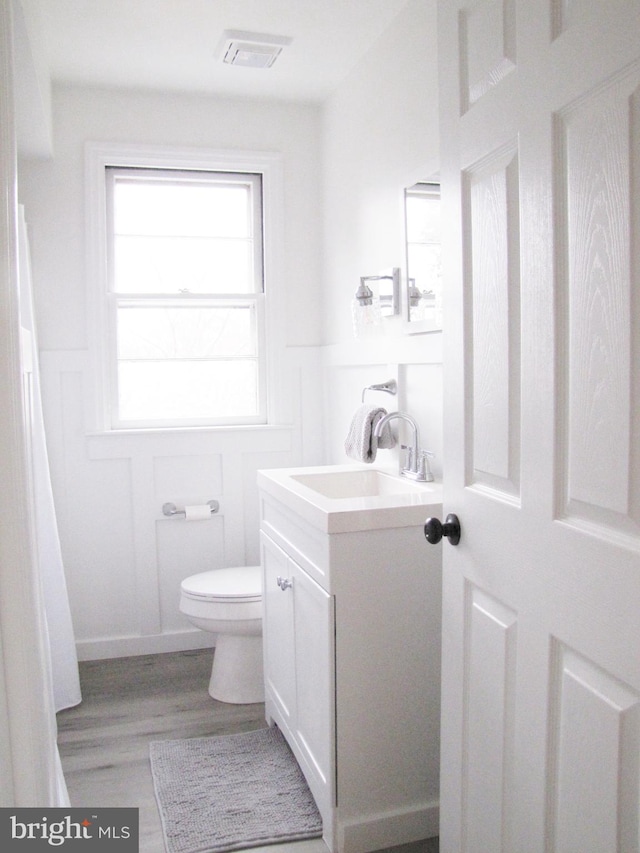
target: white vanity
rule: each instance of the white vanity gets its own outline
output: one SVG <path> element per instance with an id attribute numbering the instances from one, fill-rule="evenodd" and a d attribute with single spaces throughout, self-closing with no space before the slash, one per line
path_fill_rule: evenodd
<path id="1" fill-rule="evenodd" d="M 332 853 L 362 853 L 438 835 L 441 584 L 441 546 L 427 546 L 422 530 L 426 517 L 441 514 L 441 486 L 435 483 L 418 484 L 369 466 L 350 465 L 260 471 L 257 478 L 260 491 L 264 613 L 263 618 L 267 722 L 278 724 L 297 758 L 323 817 L 323 837 Z"/>

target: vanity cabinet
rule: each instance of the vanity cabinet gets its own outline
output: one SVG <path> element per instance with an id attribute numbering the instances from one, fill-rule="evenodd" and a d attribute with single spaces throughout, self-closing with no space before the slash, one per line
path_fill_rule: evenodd
<path id="1" fill-rule="evenodd" d="M 334 712 L 334 599 L 318 584 L 270 537 L 262 531 L 263 599 L 263 623 L 269 626 L 264 632 L 265 659 L 268 663 L 265 672 L 265 686 L 268 697 L 268 719 L 277 721 L 289 741 L 294 740 L 298 758 L 320 810 L 331 810 L 335 800 L 335 770 L 332 755 Z"/>
<path id="2" fill-rule="evenodd" d="M 265 711 L 267 721 L 280 727 L 301 767 L 323 818 L 323 838 L 332 853 L 365 853 L 438 835 L 441 563 L 441 546 L 427 546 L 418 519 L 441 513 L 438 492 L 430 506 L 415 509 L 401 522 L 397 513 L 352 515 L 331 519 L 294 500 L 280 488 L 276 472 L 259 472 L 264 615 Z"/>

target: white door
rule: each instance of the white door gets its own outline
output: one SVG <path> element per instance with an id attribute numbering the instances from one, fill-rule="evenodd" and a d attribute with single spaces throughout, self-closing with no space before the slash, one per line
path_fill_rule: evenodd
<path id="1" fill-rule="evenodd" d="M 463 532 L 458 547 L 444 543 L 441 834 L 441 853 L 570 853 L 639 851 L 640 755 L 640 2 L 627 0 L 439 0 L 439 33 L 445 283 L 445 512 L 458 514 Z"/>

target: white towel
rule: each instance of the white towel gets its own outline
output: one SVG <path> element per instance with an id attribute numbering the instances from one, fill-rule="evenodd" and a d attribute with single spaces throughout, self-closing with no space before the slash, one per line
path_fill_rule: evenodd
<path id="1" fill-rule="evenodd" d="M 375 459 L 378 447 L 385 449 L 394 448 L 396 440 L 387 424 L 383 429 L 380 438 L 376 438 L 373 434 L 374 428 L 378 421 L 387 414 L 386 409 L 363 404 L 355 413 L 344 445 L 346 454 L 357 461 L 372 463 Z"/>

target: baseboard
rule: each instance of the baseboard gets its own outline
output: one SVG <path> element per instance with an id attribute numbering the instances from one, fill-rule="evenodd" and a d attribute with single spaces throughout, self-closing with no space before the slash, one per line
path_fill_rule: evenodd
<path id="1" fill-rule="evenodd" d="M 76 643 L 78 659 L 82 661 L 89 660 L 97 660 L 200 649 L 213 647 L 215 643 L 215 636 L 202 631 L 186 631 L 167 634 L 111 638 L 100 640 L 80 641 Z"/>
<path id="2" fill-rule="evenodd" d="M 372 817 L 358 820 L 339 822 L 338 829 L 338 846 L 342 853 L 362 853 L 419 841 L 439 835 L 439 800 L 435 800 L 412 809 L 403 809 L 379 814 Z"/>

